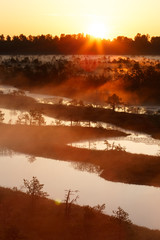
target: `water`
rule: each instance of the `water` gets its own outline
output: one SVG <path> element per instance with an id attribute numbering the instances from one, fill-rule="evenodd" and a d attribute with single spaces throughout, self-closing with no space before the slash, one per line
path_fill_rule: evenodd
<path id="1" fill-rule="evenodd" d="M 86 171 L 80 171 L 74 168 L 76 163 L 65 162 L 56 160 L 30 156 L 27 156 L 23 154 L 16 154 L 11 152 L 10 155 L 6 154 L 0 156 L 0 185 L 6 187 L 17 187 L 22 189 L 23 179 L 31 180 L 32 176 L 36 176 L 40 182 L 44 184 L 44 191 L 47 191 L 51 198 L 60 201 L 64 201 L 65 190 L 71 189 L 72 190 L 78 190 L 79 199 L 77 203 L 80 205 L 87 205 L 94 206 L 98 204 L 106 203 L 106 208 L 105 212 L 110 215 L 112 215 L 112 211 L 117 209 L 118 205 L 119 206 L 129 213 L 129 216 L 133 223 L 138 225 L 145 226 L 152 229 L 160 229 L 160 210 L 159 206 L 160 198 L 160 188 L 158 188 L 147 186 L 132 185 L 107 181 L 99 177 L 98 173 L 90 173 Z"/>
<path id="2" fill-rule="evenodd" d="M 72 100 L 69 98 L 57 96 L 48 95 L 46 94 L 32 93 L 28 91 L 24 91 L 25 96 L 31 97 L 37 101 L 37 102 L 42 103 L 52 104 L 59 103 L 62 99 L 63 103 L 63 104 L 67 104 Z M 0 85 L 0 91 L 3 91 L 4 94 L 9 94 L 14 91 L 19 91 L 19 89 L 15 87 L 7 85 Z"/>
<path id="3" fill-rule="evenodd" d="M 112 124 L 106 123 L 100 123 L 102 122 L 99 123 L 104 129 L 117 130 L 125 133 L 129 135 L 125 137 L 119 137 L 98 139 L 94 140 L 77 142 L 68 145 L 72 145 L 72 147 L 76 147 L 83 148 L 99 150 L 108 150 L 115 149 L 119 144 L 122 149 L 120 149 L 130 153 L 139 154 L 144 154 L 154 156 L 159 156 L 160 154 L 160 140 L 152 138 L 150 135 L 133 131 L 126 130 L 122 128 L 116 126 Z M 96 124 L 91 122 L 91 127 L 96 127 Z M 107 147 L 107 144 L 105 143 L 106 139 L 110 146 Z"/>
<path id="4" fill-rule="evenodd" d="M 65 105 L 69 105 L 72 100 L 71 98 L 65 98 L 67 97 L 49 95 L 36 93 L 32 93 L 28 91 L 24 91 L 25 96 L 31 97 L 37 101 L 38 102 L 44 104 L 42 103 L 49 104 L 57 104 L 61 102 L 61 103 Z M 157 114 L 155 115 L 160 115 L 160 107 L 159 105 L 149 106 L 151 105 L 142 106 L 138 105 L 140 106 L 131 106 L 125 107 L 126 112 L 131 113 L 142 114 L 146 113 L 152 115 Z M 6 94 L 10 93 L 14 91 L 19 91 L 19 89 L 12 86 L 2 85 L 0 85 L 0 91 L 3 91 L 4 94 Z M 94 104 L 92 103 L 87 101 L 83 101 L 84 106 L 91 106 L 97 108 L 103 108 L 110 109 L 109 105 L 106 105 L 102 103 L 100 104 Z M 123 106 L 120 106 L 116 108 L 117 113 L 118 112 L 124 112 Z"/>
<path id="5" fill-rule="evenodd" d="M 120 147 L 121 150 L 124 151 L 135 154 L 144 154 L 154 156 L 159 156 L 160 154 L 160 142 L 158 139 L 157 141 L 155 140 L 156 143 L 152 143 L 146 139 L 148 141 L 142 142 L 137 140 L 138 139 L 132 140 L 128 140 L 127 137 L 118 137 L 120 138 L 108 139 L 107 140 L 108 144 L 105 143 L 106 139 L 90 141 L 85 141 L 74 143 L 72 143 L 72 146 L 75 147 L 92 149 L 101 150 L 106 150 L 116 149 L 116 147 Z"/>
<path id="6" fill-rule="evenodd" d="M 0 108 L 0 112 L 1 110 L 5 115 L 4 114 L 4 119 L 3 123 L 9 124 L 8 123 L 12 124 L 16 124 L 18 119 L 18 116 L 22 115 L 20 114 L 29 113 L 25 111 L 14 110 L 2 108 Z M 46 123 L 46 125 L 51 125 L 56 123 L 56 119 L 54 119 L 50 117 L 46 116 L 42 114 L 42 116 L 43 116 Z"/>
<path id="7" fill-rule="evenodd" d="M 0 85 L 0 91 L 3 91 L 4 94 L 7 94 L 13 91 L 18 91 L 19 89 L 9 85 Z"/>
<path id="8" fill-rule="evenodd" d="M 127 151 L 127 152 L 139 154 L 145 154 L 154 156 L 159 155 L 160 155 L 160 140 L 156 139 L 153 139 L 150 135 L 138 133 L 131 131 L 127 131 L 121 128 L 119 128 L 111 124 L 100 123 L 96 123 L 92 122 L 90 123 L 91 127 L 95 127 L 98 125 L 96 124 L 101 124 L 104 129 L 116 129 L 125 133 L 129 134 L 128 136 L 124 137 L 116 137 L 108 139 L 107 140 L 110 145 L 108 149 L 112 149 L 113 144 L 114 144 L 114 148 L 119 145 Z M 96 140 L 84 141 L 76 143 L 72 143 L 73 148 L 74 147 L 87 148 L 99 150 L 103 150 L 107 149 L 107 144 L 106 146 L 105 141 L 106 139 L 98 139 Z M 0 108 L 1 111 L 6 114 L 4 116 L 5 118 L 3 122 L 5 123 L 16 124 L 19 116 L 23 113 L 27 113 L 26 111 L 12 110 L 7 109 L 3 108 Z M 71 125 L 70 121 L 64 121 L 55 119 L 42 114 L 44 118 L 46 125 L 60 125 L 69 126 Z M 83 127 L 84 126 L 88 126 L 88 122 L 79 122 L 79 125 Z M 76 122 L 73 122 L 73 125 L 76 125 Z"/>
<path id="9" fill-rule="evenodd" d="M 129 213 L 130 218 L 135 224 L 147 227 L 153 229 L 160 229 L 160 210 L 159 206 L 160 198 L 160 188 L 157 188 L 148 186 L 132 185 L 107 181 L 99 177 L 98 170 L 95 166 L 78 163 L 64 162 L 51 159 L 40 158 L 36 158 L 33 156 L 26 156 L 23 154 L 12 154 L 12 151 L 10 157 L 6 154 L 0 156 L 0 186 L 12 187 L 16 186 L 20 189 L 23 184 L 23 178 L 30 180 L 34 175 L 39 179 L 40 183 L 44 183 L 45 189 L 50 195 L 51 198 L 63 201 L 66 189 L 79 190 L 79 195 L 78 204 L 83 205 L 89 205 L 94 206 L 98 204 L 106 203 L 106 213 L 111 215 L 113 210 L 116 210 L 118 206 L 119 206 Z M 120 144 L 121 146 L 126 148 L 126 151 L 133 151 L 137 153 L 143 153 L 151 155 L 155 155 L 159 154 L 160 144 L 160 140 L 156 140 L 146 134 L 138 133 L 119 128 L 111 124 L 91 122 L 91 126 L 95 127 L 100 124 L 104 129 L 116 129 L 124 132 L 130 134 L 130 135 L 126 137 L 108 139 L 106 140 L 112 145 L 113 141 L 116 145 Z M 11 122 L 10 123 L 15 124 L 21 111 L 4 109 L 2 107 L 0 110 L 5 113 L 5 123 Z M 42 102 L 48 101 L 50 104 L 60 100 L 53 97 L 53 96 L 33 94 L 28 93 L 28 96 L 34 97 L 37 101 Z M 102 149 L 107 148 L 103 141 L 107 139 L 98 139 L 96 141 L 84 142 L 83 145 L 91 146 L 90 148 Z M 61 121 L 58 123 L 56 119 L 44 116 L 47 125 L 55 125 L 57 124 L 70 125 L 70 121 Z M 80 122 L 80 126 L 84 126 L 88 124 L 88 122 Z M 5 91 L 11 90 L 9 86 Z M 80 171 L 77 169 L 84 169 L 84 171 Z M 86 172 L 87 168 L 90 172 Z M 14 88 L 12 90 L 19 90 Z"/>

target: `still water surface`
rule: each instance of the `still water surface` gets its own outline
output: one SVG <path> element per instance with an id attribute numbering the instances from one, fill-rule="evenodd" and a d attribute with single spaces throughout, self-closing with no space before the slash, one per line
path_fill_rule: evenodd
<path id="1" fill-rule="evenodd" d="M 160 156 L 160 141 L 158 140 L 153 143 L 147 140 L 148 141 L 144 141 L 143 138 L 141 141 L 137 141 L 137 139 L 131 140 L 126 137 L 118 137 L 120 138 L 108 139 L 107 140 L 107 141 L 110 146 L 108 148 L 105 142 L 106 140 L 106 139 L 90 141 L 86 141 L 74 143 L 70 144 L 74 147 L 91 149 L 102 150 L 111 150 L 113 145 L 113 148 L 116 148 L 118 145 L 124 151 L 129 152 L 135 154 L 142 154 L 154 156 Z"/>
<path id="2" fill-rule="evenodd" d="M 160 154 L 160 140 L 156 139 L 153 139 L 150 135 L 139 133 L 138 133 L 131 131 L 126 131 L 125 129 L 119 128 L 111 124 L 100 123 L 104 129 L 116 129 L 125 133 L 129 134 L 128 136 L 124 137 L 120 137 L 108 139 L 107 140 L 110 145 L 109 149 L 111 149 L 113 144 L 116 146 L 120 145 L 121 147 L 125 149 L 125 151 L 132 153 L 141 154 L 145 154 L 155 156 L 159 156 Z M 106 146 L 105 141 L 106 139 L 96 139 L 98 140 L 80 142 L 71 144 L 73 147 L 88 148 L 92 149 L 103 150 L 107 149 L 107 144 Z M 0 110 L 4 113 L 5 113 L 4 117 L 5 117 L 3 122 L 6 123 L 16 124 L 18 117 L 22 112 L 23 111 L 4 109 L 6 108 L 0 108 Z M 55 125 L 59 124 L 68 126 L 71 124 L 70 121 L 58 121 L 57 119 L 53 118 L 43 115 L 44 119 L 45 119 L 46 125 Z M 85 122 L 79 122 L 80 126 L 85 126 L 89 123 Z M 96 127 L 96 123 L 92 122 L 90 123 L 91 127 Z M 74 126 L 74 121 L 73 124 Z"/>
<path id="3" fill-rule="evenodd" d="M 44 190 L 48 192 L 51 198 L 63 201 L 66 189 L 77 190 L 79 191 L 79 198 L 77 203 L 81 205 L 87 205 L 94 206 L 98 204 L 106 203 L 106 208 L 105 212 L 111 216 L 113 210 L 116 210 L 118 206 L 119 206 L 129 213 L 129 216 L 133 223 L 153 229 L 160 229 L 160 210 L 159 206 L 160 200 L 160 188 L 157 188 L 148 186 L 132 185 L 107 181 L 98 176 L 97 172 L 90 173 L 85 170 L 83 171 L 78 170 L 78 165 L 74 163 L 55 160 L 38 157 L 28 156 L 11 152 L 10 156 L 7 154 L 0 154 L 0 185 L 7 187 L 15 187 L 21 188 L 23 184 L 23 179 L 27 179 L 30 180 L 34 175 L 38 178 L 40 182 L 44 184 Z"/>
<path id="4" fill-rule="evenodd" d="M 118 206 L 119 206 L 129 213 L 130 218 L 135 224 L 148 227 L 154 229 L 160 229 L 160 210 L 159 206 L 160 200 L 160 188 L 146 186 L 134 185 L 110 182 L 100 178 L 96 170 L 93 166 L 81 166 L 81 164 L 59 161 L 51 159 L 39 158 L 35 160 L 34 156 L 26 156 L 23 154 L 17 154 L 17 153 L 10 156 L 1 154 L 0 159 L 0 186 L 12 187 L 17 186 L 19 189 L 23 184 L 23 179 L 30 179 L 35 175 L 41 183 L 44 183 L 45 189 L 50 195 L 51 198 L 63 201 L 64 199 L 65 189 L 79 190 L 79 195 L 78 204 L 83 205 L 89 205 L 94 206 L 98 204 L 106 203 L 106 213 L 112 215 L 112 210 L 116 210 Z M 109 129 L 116 129 L 130 134 L 129 136 L 121 138 L 107 139 L 110 144 L 114 142 L 126 148 L 126 151 L 136 153 L 143 153 L 151 155 L 158 155 L 160 148 L 160 141 L 152 138 L 149 135 L 127 131 L 123 129 L 117 128 L 114 125 L 101 123 L 102 127 Z M 104 143 L 105 139 L 97 140 L 83 143 L 74 143 L 82 146 L 79 147 L 87 147 L 99 149 L 103 149 L 107 147 Z M 21 112 L 12 110 L 1 109 L 5 114 L 5 118 L 4 122 L 8 123 L 11 119 L 10 123 L 15 124 L 18 116 Z M 56 124 L 56 119 L 44 116 L 47 125 Z M 33 96 L 37 101 L 41 101 L 51 96 L 39 95 L 35 95 Z M 61 124 L 70 125 L 70 122 L 61 121 Z M 92 173 L 86 171 L 85 169 L 93 169 Z M 95 128 L 96 124 L 91 122 L 91 126 Z M 5 91 L 12 90 L 9 86 Z M 81 122 L 81 127 L 87 123 Z M 81 167 L 85 171 L 78 171 Z"/>

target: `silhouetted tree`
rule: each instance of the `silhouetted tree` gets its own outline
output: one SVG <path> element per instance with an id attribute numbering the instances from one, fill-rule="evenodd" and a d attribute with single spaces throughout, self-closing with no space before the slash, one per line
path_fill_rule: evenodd
<path id="1" fill-rule="evenodd" d="M 151 37 L 147 34 L 148 35 L 142 35 L 139 33 L 135 36 L 134 41 L 135 46 L 137 55 L 140 51 L 142 54 L 146 54 L 150 49 L 150 43 L 149 38 Z"/>
<path id="2" fill-rule="evenodd" d="M 78 191 L 78 190 L 73 191 L 69 189 L 70 190 L 64 190 L 66 191 L 65 198 L 64 203 L 65 201 L 65 216 L 68 217 L 69 217 L 71 212 L 71 208 L 72 204 L 76 202 L 79 197 L 78 195 L 77 195 L 76 196 L 71 199 L 71 196 L 75 195 L 76 194 L 77 194 Z"/>
<path id="3" fill-rule="evenodd" d="M 30 34 L 27 38 L 25 35 L 21 34 L 18 36 L 13 36 L 12 39 L 9 35 L 5 38 L 3 34 L 0 35 L 0 53 L 21 54 L 34 54 L 38 53 L 47 54 L 104 54 L 152 54 L 150 53 L 156 54 L 160 53 L 159 41 L 159 37 L 153 37 L 150 39 L 149 35 L 141 35 L 139 32 L 134 39 L 129 38 L 124 36 L 119 36 L 111 41 L 106 39 L 100 40 L 99 38 L 99 43 L 101 44 L 101 48 L 103 51 L 99 49 L 96 39 L 91 38 L 89 35 L 84 36 L 84 34 L 80 33 L 76 34 L 69 35 L 61 34 L 60 38 L 57 36 L 53 36 L 49 34 L 45 35 L 31 36 Z"/>
<path id="4" fill-rule="evenodd" d="M 117 207 L 119 208 L 115 211 L 113 211 L 113 215 L 114 213 L 113 217 L 116 218 L 114 219 L 118 221 L 119 228 L 118 232 L 119 232 L 118 234 L 119 240 L 124 239 L 123 232 L 124 231 L 122 231 L 125 224 L 130 225 L 132 223 L 130 219 L 129 218 L 129 214 L 126 212 L 120 207 Z"/>
<path id="5" fill-rule="evenodd" d="M 43 116 L 42 115 L 41 111 L 37 110 L 33 110 L 35 109 L 29 111 L 29 113 L 30 125 L 34 124 L 38 124 L 39 126 L 44 125 L 45 125 L 45 121 Z"/>
<path id="6" fill-rule="evenodd" d="M 105 204 L 99 205 L 99 204 L 93 207 L 93 209 L 98 213 L 103 213 L 103 212 L 105 209 Z"/>
<path id="7" fill-rule="evenodd" d="M 26 189 L 26 193 L 30 195 L 32 198 L 33 199 L 39 197 L 44 197 L 44 198 L 48 196 L 47 192 L 45 192 L 42 190 L 44 186 L 44 184 L 40 184 L 39 180 L 35 177 L 33 175 L 32 180 L 29 180 L 31 181 L 25 179 L 23 180 L 24 182 L 24 188 Z"/>
<path id="8" fill-rule="evenodd" d="M 110 96 L 109 96 L 106 102 L 106 103 L 111 105 L 113 111 L 115 111 L 116 106 L 120 104 L 122 104 L 122 103 L 121 99 L 118 95 L 114 94 Z"/>

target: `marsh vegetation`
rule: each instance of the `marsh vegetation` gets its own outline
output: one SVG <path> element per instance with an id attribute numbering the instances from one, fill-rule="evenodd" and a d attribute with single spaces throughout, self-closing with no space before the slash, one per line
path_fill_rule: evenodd
<path id="1" fill-rule="evenodd" d="M 89 172 L 96 175 L 105 182 L 111 181 L 115 184 L 121 183 L 134 192 L 132 185 L 137 184 L 136 196 L 132 195 L 134 200 L 139 202 L 138 191 L 144 184 L 149 190 L 154 186 L 155 192 L 150 193 L 153 199 L 159 193 L 160 181 L 160 115 L 159 111 L 160 107 L 159 90 L 160 82 L 159 59 L 146 58 L 126 57 L 92 56 L 12 56 L 2 56 L 0 67 L 0 125 L 1 169 L 7 170 L 2 160 L 10 161 L 4 153 L 12 151 L 27 155 L 30 163 L 34 163 L 36 158 L 42 158 L 43 164 L 41 171 L 52 161 L 58 160 L 71 163 L 77 177 L 79 171 Z M 90 190 L 86 186 L 87 182 L 83 182 L 83 175 L 79 179 L 83 186 L 83 191 L 89 191 L 81 205 L 90 205 L 81 208 L 74 205 L 70 224 L 77 219 L 73 228 L 77 237 L 77 230 L 83 233 L 79 239 L 85 239 L 94 235 L 93 228 L 98 233 L 100 225 L 95 226 L 98 219 L 102 219 L 103 236 L 95 235 L 95 239 L 101 239 L 108 234 L 115 240 L 117 235 L 122 239 L 124 233 L 127 239 L 145 239 L 146 234 L 152 234 L 152 239 L 158 239 L 159 231 L 155 232 L 133 226 L 124 228 L 123 235 L 111 216 L 105 216 L 96 210 L 108 202 L 94 202 L 94 206 L 100 206 L 95 210 L 93 206 L 93 198 L 88 197 Z M 136 141 L 151 148 L 150 152 L 140 151 L 136 153 L 129 152 L 128 148 L 122 145 L 125 140 Z M 76 196 L 72 199 L 69 191 L 66 196 L 66 216 L 70 215 L 70 203 L 76 203 Z M 60 207 L 53 206 L 53 216 L 60 220 L 65 204 Z M 30 198 L 19 192 L 13 193 L 9 190 L 1 190 L 8 193 L 16 198 L 22 197 L 26 203 Z M 10 176 L 6 174 L 1 180 L 4 186 L 14 187 L 9 180 Z M 43 205 L 51 210 L 51 200 L 41 199 L 38 204 Z M 114 213 L 127 216 L 117 201 Z M 160 226 L 155 224 L 159 216 L 157 211 L 156 221 L 153 220 L 154 224 L 144 223 L 147 227 L 160 229 Z M 97 140 L 105 143 L 105 148 L 101 150 L 93 146 Z M 42 181 L 50 182 L 49 175 L 49 167 L 43 175 Z M 79 148 L 75 143 L 86 142 L 88 148 Z M 97 190 L 95 181 L 91 187 L 96 195 Z M 143 226 L 143 217 L 140 224 L 137 217 L 132 220 Z M 81 190 L 79 189 L 72 189 L 68 184 L 63 190 Z M 38 206 L 34 216 L 28 216 L 29 218 L 38 217 Z M 115 234 L 111 235 L 112 229 L 116 226 L 117 230 Z M 46 215 L 48 222 L 50 227 L 50 216 Z M 103 195 L 113 195 L 106 191 Z M 63 172 L 61 179 L 68 173 Z M 26 179 L 26 188 L 30 184 Z M 63 231 L 69 231 L 70 225 Z M 66 239 L 71 239 L 70 235 L 66 235 Z M 155 145 L 157 150 L 152 155 Z M 56 188 L 61 188 L 57 181 Z M 105 221 L 109 224 L 104 229 Z M 43 232 L 47 231 L 46 223 Z M 11 164 L 17 164 L 15 159 Z M 81 230 L 82 224 L 86 229 Z M 77 179 L 73 178 L 69 184 Z M 99 193 L 99 200 L 101 197 L 102 193 Z M 128 194 L 125 189 L 123 194 Z M 39 239 L 37 234 L 34 239 Z M 92 214 L 96 216 L 92 220 Z M 60 235 L 56 239 L 62 239 Z M 20 172 L 24 173 L 22 167 Z M 21 176 L 22 180 L 26 176 Z M 66 222 L 63 218 L 65 227 Z M 29 237 L 33 238 L 32 233 Z M 64 169 L 62 164 L 60 168 Z"/>

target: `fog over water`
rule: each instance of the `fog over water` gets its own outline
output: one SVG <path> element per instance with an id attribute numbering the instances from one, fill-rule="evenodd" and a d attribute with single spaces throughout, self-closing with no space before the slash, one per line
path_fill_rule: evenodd
<path id="1" fill-rule="evenodd" d="M 100 177 L 99 168 L 92 165 L 88 165 L 83 163 L 67 162 L 39 157 L 16 153 L 6 149 L 1 149 L 0 160 L 0 185 L 6 187 L 17 187 L 23 190 L 23 179 L 30 179 L 34 176 L 36 176 L 40 182 L 44 184 L 44 190 L 47 191 L 52 199 L 63 201 L 65 192 L 66 189 L 77 190 L 79 191 L 79 198 L 77 203 L 81 205 L 87 205 L 94 206 L 98 204 L 106 203 L 106 213 L 111 215 L 113 210 L 116 210 L 118 206 L 119 206 L 129 213 L 129 217 L 135 224 L 153 229 L 160 229 L 160 210 L 159 206 L 160 200 L 160 188 L 114 182 L 107 181 Z M 127 152 L 141 154 L 146 154 L 154 156 L 160 156 L 160 140 L 153 139 L 151 136 L 143 133 L 130 131 L 120 128 L 108 123 L 98 123 L 90 122 L 90 127 L 95 127 L 99 124 L 105 129 L 110 129 L 119 130 L 128 134 L 128 136 L 105 139 L 100 139 L 71 143 L 72 147 L 76 147 L 103 150 L 111 149 L 114 146 L 119 146 Z M 37 102 L 53 104 L 58 102 L 62 97 L 42 94 L 38 94 L 25 91 L 26 96 L 33 97 Z M 2 108 L 0 110 L 5 114 L 3 123 L 17 124 L 18 116 L 22 113 L 26 111 L 21 111 Z M 64 125 L 69 126 L 71 125 L 70 121 L 63 121 L 43 115 L 46 125 Z M 19 90 L 19 89 L 9 86 L 0 85 L 0 89 L 5 93 L 9 93 L 14 90 Z M 45 62 L 50 61 L 55 61 L 56 56 L 41 56 L 40 59 Z M 152 114 L 160 108 L 160 106 L 145 106 L 145 109 L 149 109 Z M 72 99 L 63 97 L 63 104 L 67 104 Z M 79 122 L 80 126 L 86 126 L 87 122 Z M 148 57 L 154 60 L 160 60 L 160 57 Z M 80 58 L 93 58 L 96 56 L 85 57 L 87 56 L 80 56 Z M 69 59 L 74 59 L 74 56 L 65 56 Z M 134 59 L 143 60 L 143 57 L 136 57 Z M 8 56 L 3 56 L 0 60 L 7 59 Z M 33 55 L 29 57 L 33 60 Z M 101 60 L 103 56 L 98 56 Z M 60 59 L 63 56 L 57 56 Z M 72 125 L 76 125 L 75 121 Z M 144 106 L 141 106 L 144 111 Z M 116 56 L 111 56 L 111 58 Z"/>
<path id="2" fill-rule="evenodd" d="M 144 154 L 155 156 L 159 156 L 160 154 L 160 140 L 156 139 L 153 139 L 150 135 L 138 133 L 127 131 L 121 128 L 117 128 L 116 126 L 109 124 L 102 124 L 102 126 L 106 129 L 116 129 L 130 134 L 129 136 L 123 137 L 118 137 L 112 138 L 107 140 L 110 145 L 108 149 L 112 149 L 113 144 L 115 147 L 120 145 L 124 150 L 131 153 Z M 106 139 L 98 139 L 96 140 L 84 141 L 76 143 L 72 143 L 72 146 L 77 147 L 83 148 L 87 148 L 101 150 L 107 150 L 107 146 L 105 142 Z M 24 112 L 16 110 L 12 110 L 1 108 L 0 109 L 5 115 L 4 123 L 8 123 L 15 124 L 17 123 L 18 117 L 22 113 L 26 113 L 24 110 Z M 70 121 L 58 121 L 57 119 L 43 115 L 44 119 L 45 119 L 46 125 L 54 125 L 59 124 L 63 125 L 70 126 Z M 79 124 L 84 127 L 87 123 L 87 122 L 80 122 Z M 91 122 L 91 126 L 94 127 L 97 125 L 95 123 Z"/>

